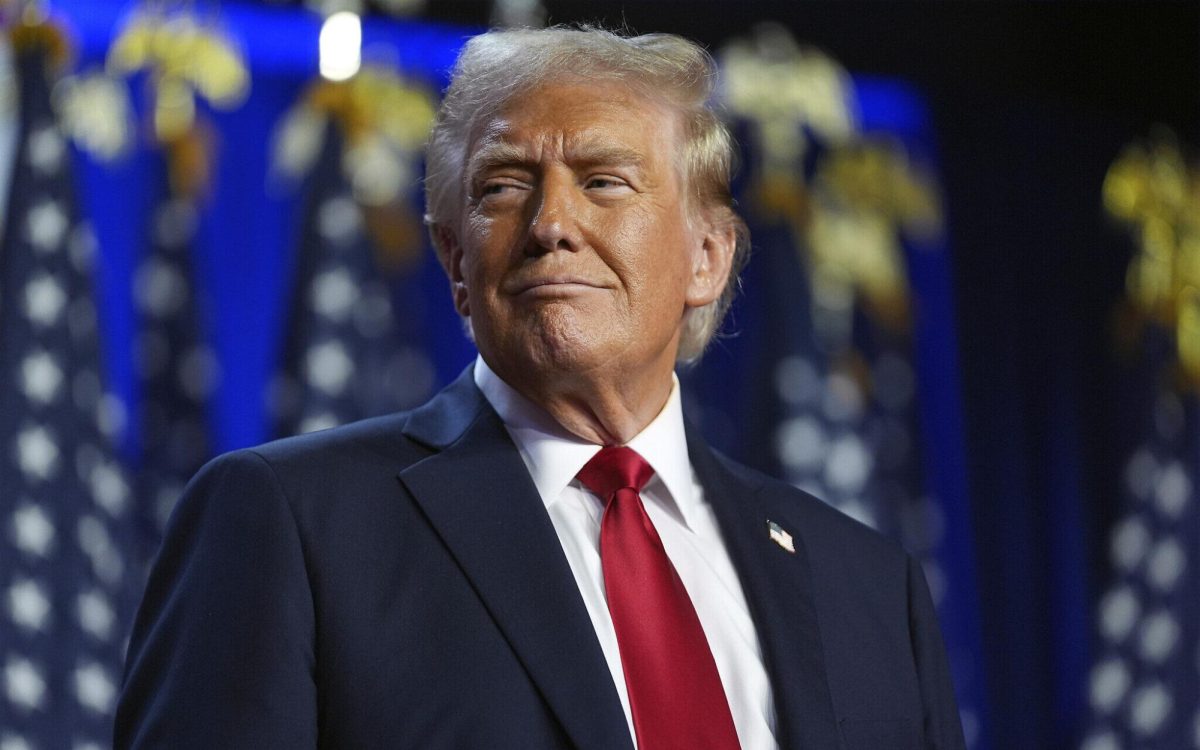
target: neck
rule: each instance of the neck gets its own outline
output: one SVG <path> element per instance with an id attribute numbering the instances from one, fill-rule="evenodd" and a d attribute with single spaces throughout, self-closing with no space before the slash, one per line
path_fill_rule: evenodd
<path id="1" fill-rule="evenodd" d="M 613 377 L 612 372 L 592 373 L 577 373 L 566 376 L 560 373 L 545 377 L 531 376 L 527 371 L 519 375 L 492 367 L 497 375 L 523 396 L 545 411 L 564 429 L 582 439 L 600 445 L 623 445 L 633 438 L 655 419 L 665 406 L 673 388 L 672 368 L 645 374 L 641 377 Z"/>
<path id="2" fill-rule="evenodd" d="M 544 397 L 539 404 L 566 430 L 590 442 L 603 445 L 623 445 L 642 431 L 661 411 L 671 392 L 672 383 L 669 376 L 656 387 L 635 393 L 627 388 L 596 389 L 585 395 L 569 392 Z"/>

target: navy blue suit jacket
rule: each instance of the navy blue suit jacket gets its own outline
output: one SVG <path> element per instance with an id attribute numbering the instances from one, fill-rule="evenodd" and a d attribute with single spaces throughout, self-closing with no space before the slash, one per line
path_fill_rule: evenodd
<path id="1" fill-rule="evenodd" d="M 632 744 L 612 678 L 556 534 L 517 450 L 468 372 L 421 409 L 231 453 L 212 462 L 194 478 L 174 514 L 135 623 L 116 723 L 117 748 L 565 748 L 630 750 Z M 963 741 L 937 621 L 920 568 L 900 547 L 790 486 L 715 456 L 692 429 L 688 453 L 716 515 L 751 608 L 774 692 L 780 746 L 808 750 L 958 749 Z M 795 554 L 769 540 L 768 520 L 779 524 L 795 538 Z"/>

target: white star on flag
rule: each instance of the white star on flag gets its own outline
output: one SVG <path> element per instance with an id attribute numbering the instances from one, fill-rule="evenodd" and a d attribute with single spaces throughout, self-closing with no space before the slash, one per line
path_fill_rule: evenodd
<path id="1" fill-rule="evenodd" d="M 25 308 L 26 316 L 33 322 L 43 327 L 48 327 L 54 324 L 59 319 L 67 301 L 66 295 L 58 281 L 46 274 L 41 274 L 29 281 L 25 289 Z"/>
<path id="2" fill-rule="evenodd" d="M 78 668 L 75 673 L 75 684 L 76 696 L 81 705 L 97 713 L 103 714 L 111 712 L 115 702 L 116 690 L 112 680 L 102 666 L 95 663 L 88 663 Z"/>
<path id="3" fill-rule="evenodd" d="M 28 398 L 40 404 L 47 404 L 57 396 L 63 380 L 63 373 L 51 355 L 44 351 L 33 353 L 27 356 L 22 364 L 22 389 Z"/>
<path id="4" fill-rule="evenodd" d="M 18 509 L 13 516 L 13 527 L 15 534 L 15 541 L 18 547 L 28 553 L 43 557 L 47 554 L 55 534 L 55 529 L 43 510 L 38 505 L 28 504 Z"/>
<path id="5" fill-rule="evenodd" d="M 115 621 L 115 614 L 104 595 L 95 589 L 80 594 L 77 600 L 77 615 L 82 628 L 96 638 L 103 641 L 107 640 L 111 637 Z"/>
<path id="6" fill-rule="evenodd" d="M 61 169 L 65 148 L 64 140 L 54 125 L 46 125 L 30 135 L 27 152 L 30 163 L 35 169 L 45 175 L 54 175 Z"/>
<path id="7" fill-rule="evenodd" d="M 27 220 L 27 230 L 30 242 L 38 250 L 45 252 L 53 251 L 60 248 L 68 228 L 68 219 L 62 208 L 56 201 L 46 200 L 30 209 Z"/>
<path id="8" fill-rule="evenodd" d="M 42 707 L 45 697 L 46 687 L 44 679 L 38 669 L 28 660 L 17 657 L 9 656 L 5 668 L 5 689 L 8 699 L 14 703 L 26 709 L 35 709 Z"/>
<path id="9" fill-rule="evenodd" d="M 31 477 L 44 480 L 50 477 L 56 469 L 59 456 L 59 448 L 46 428 L 39 426 L 33 426 L 23 430 L 17 437 L 18 462 L 22 470 Z"/>
<path id="10" fill-rule="evenodd" d="M 42 630 L 50 613 L 51 605 L 41 586 L 33 580 L 19 580 L 11 586 L 8 593 L 10 614 L 14 622 L 20 626 L 33 630 Z"/>

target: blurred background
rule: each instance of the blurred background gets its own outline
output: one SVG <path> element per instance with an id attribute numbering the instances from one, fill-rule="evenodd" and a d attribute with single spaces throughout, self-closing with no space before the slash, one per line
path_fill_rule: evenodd
<path id="1" fill-rule="evenodd" d="M 215 453 L 420 403 L 472 360 L 421 224 L 421 147 L 459 45 L 486 26 L 594 22 L 640 32 L 676 32 L 705 43 L 720 64 L 718 101 L 742 147 L 735 193 L 754 234 L 754 252 L 725 333 L 700 364 L 682 371 L 688 413 L 724 452 L 807 489 L 901 542 L 923 560 L 943 624 L 970 748 L 1200 749 L 1200 124 L 1200 4 L 1139 2 L 997 3 L 721 0 L 342 0 L 282 1 L 4 0 L 0 83 L 0 711 L 0 750 L 106 747 L 129 625 L 164 522 L 189 475 Z"/>

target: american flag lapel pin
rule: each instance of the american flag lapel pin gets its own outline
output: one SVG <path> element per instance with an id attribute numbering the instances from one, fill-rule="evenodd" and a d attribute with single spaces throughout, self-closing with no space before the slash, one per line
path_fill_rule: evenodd
<path id="1" fill-rule="evenodd" d="M 794 554 L 795 548 L 792 535 L 786 531 L 778 524 L 773 521 L 768 520 L 767 524 L 770 539 L 788 552 Z"/>

